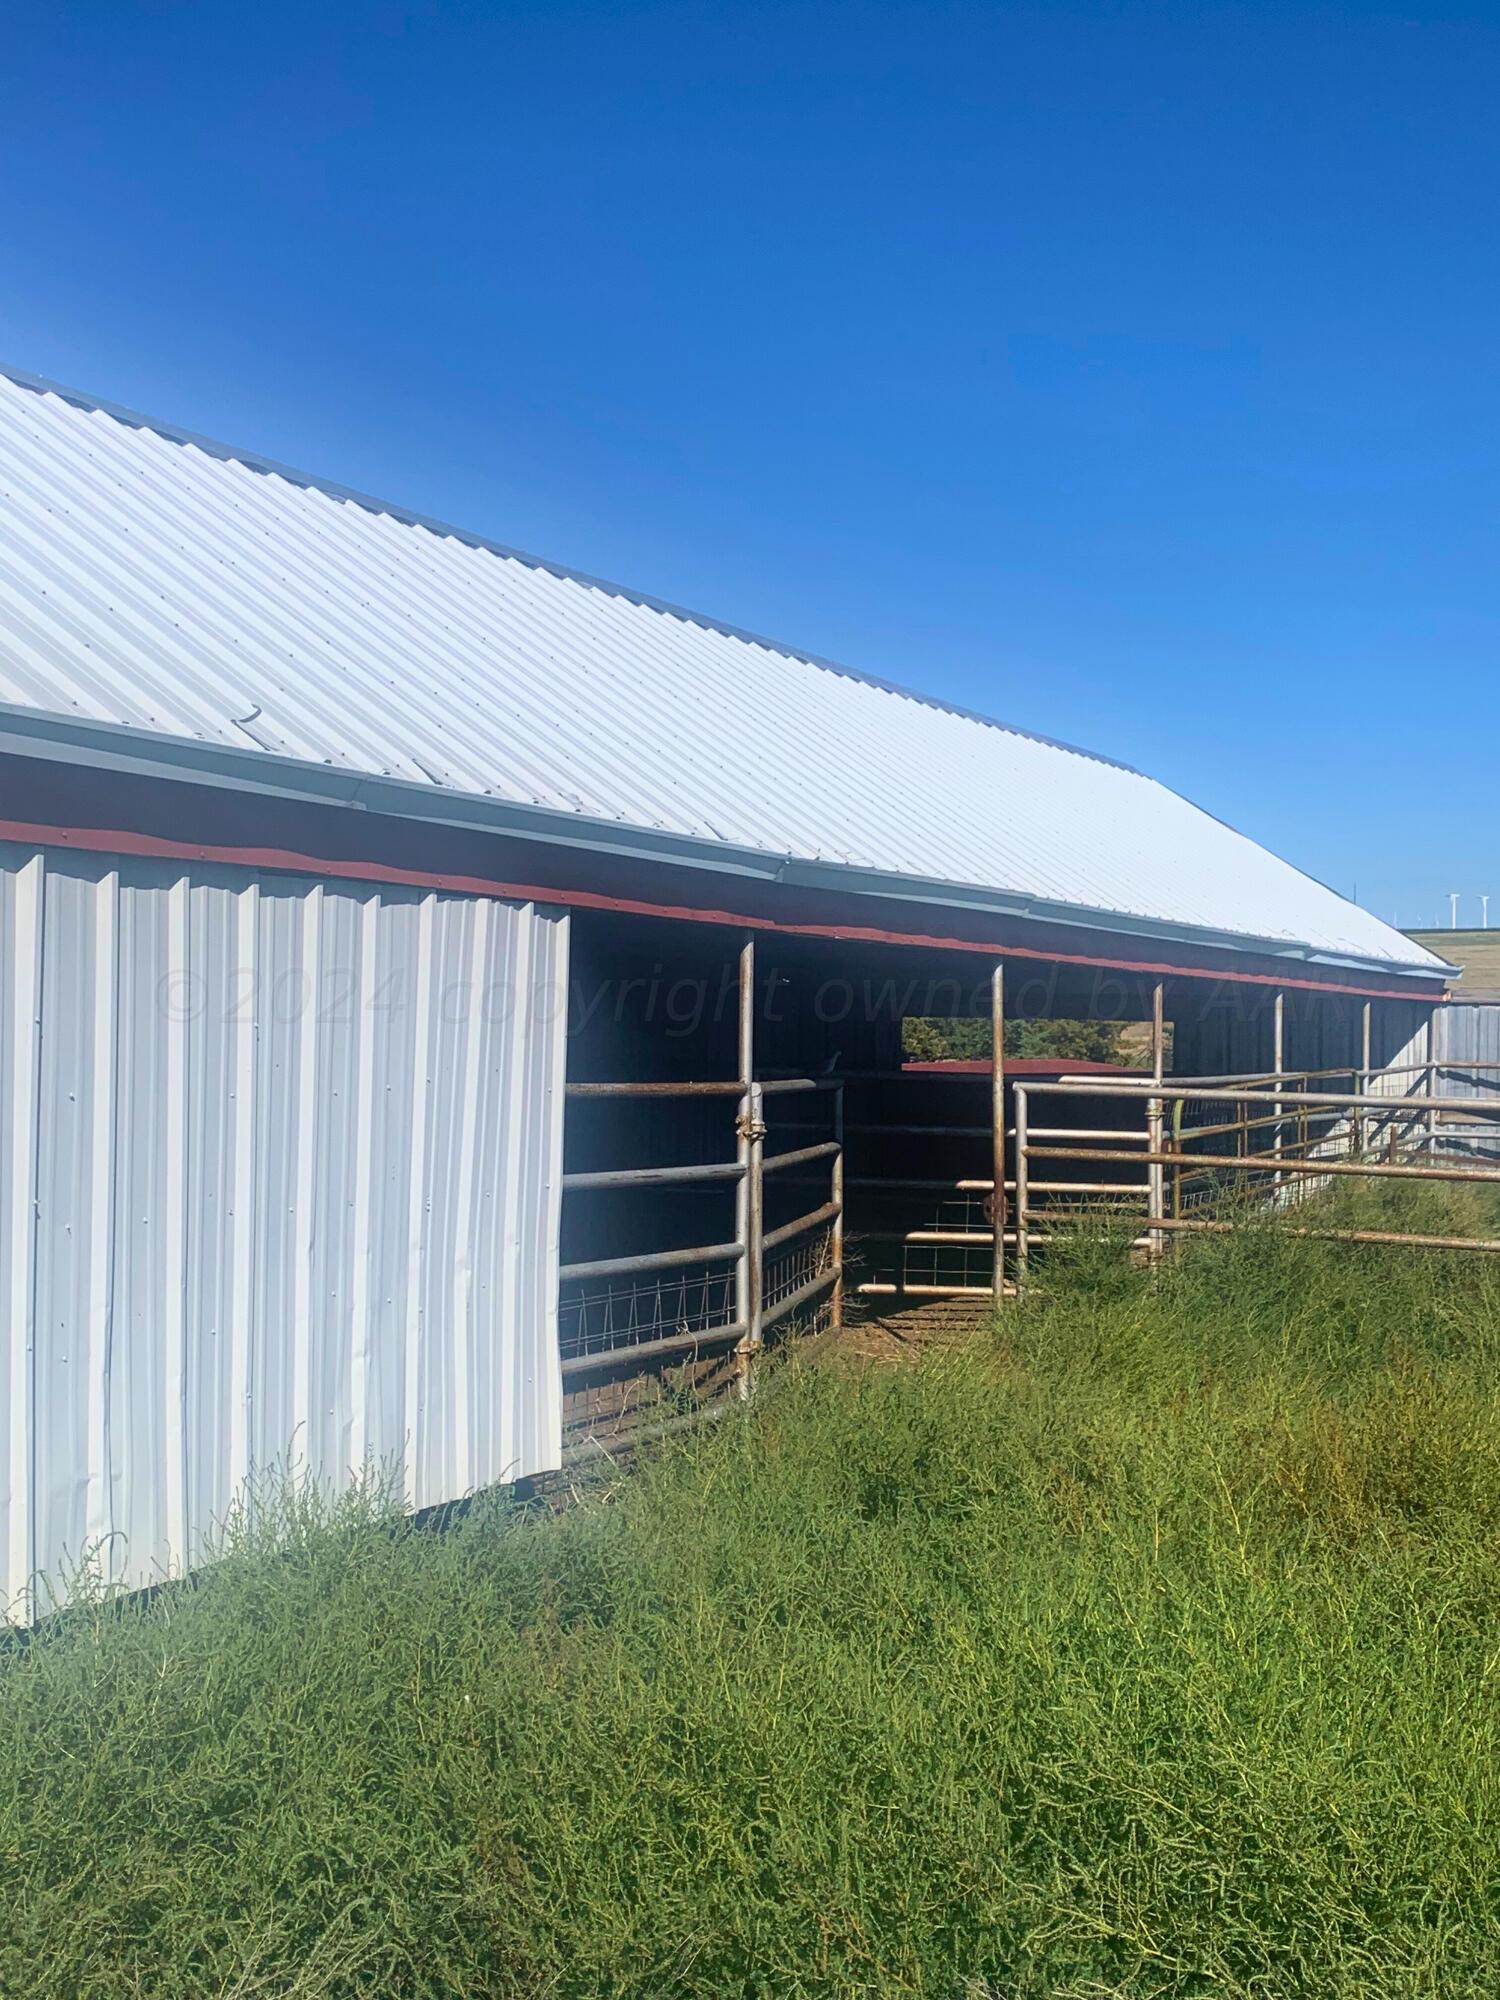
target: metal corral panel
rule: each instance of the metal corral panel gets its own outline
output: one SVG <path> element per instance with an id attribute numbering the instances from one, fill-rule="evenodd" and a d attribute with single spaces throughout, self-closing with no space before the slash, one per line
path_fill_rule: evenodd
<path id="1" fill-rule="evenodd" d="M 586 840 L 638 831 L 640 850 L 706 860 L 833 886 L 942 885 L 1022 911 L 1276 943 L 1315 956 L 1441 971 L 1440 962 L 1412 941 L 1147 777 L 541 562 L 104 409 L 0 377 L 0 704 L 259 757 L 272 783 L 271 757 L 380 778 L 502 805 Z"/>
<path id="2" fill-rule="evenodd" d="M 0 846 L 0 1560 L 0 1606 L 23 1597 L 38 1570 L 55 1579 L 96 1548 L 106 1578 L 134 1586 L 191 1564 L 235 1497 L 278 1464 L 309 1472 L 330 1491 L 378 1465 L 418 1508 L 559 1464 L 561 1407 L 556 1322 L 568 926 L 566 916 L 529 905 Z"/>

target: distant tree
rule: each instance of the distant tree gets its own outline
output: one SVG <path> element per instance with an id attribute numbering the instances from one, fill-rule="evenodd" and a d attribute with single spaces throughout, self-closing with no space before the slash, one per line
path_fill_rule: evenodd
<path id="1" fill-rule="evenodd" d="M 981 1019 L 908 1017 L 903 1022 L 903 1050 L 908 1059 L 923 1061 L 968 1060 L 987 1058 L 990 1053 L 990 1023 Z"/>
<path id="2" fill-rule="evenodd" d="M 1005 1028 L 1006 1053 L 1019 1057 L 1103 1062 L 1127 1066 L 1130 1058 L 1119 1023 L 1062 1019 L 1008 1021 Z M 903 1021 L 903 1047 L 906 1058 L 918 1061 L 970 1060 L 989 1058 L 991 1033 L 990 1023 L 984 1019 L 909 1017 Z"/>
<path id="3" fill-rule="evenodd" d="M 1059 1019 L 1018 1021 L 1006 1024 L 1006 1050 L 1016 1056 L 1099 1062 L 1127 1065 L 1131 1057 L 1123 1045 L 1121 1025 L 1113 1022 Z"/>

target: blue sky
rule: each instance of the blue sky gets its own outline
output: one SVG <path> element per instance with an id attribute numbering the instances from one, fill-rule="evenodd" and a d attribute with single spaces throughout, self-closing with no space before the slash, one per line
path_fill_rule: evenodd
<path id="1" fill-rule="evenodd" d="M 1500 6 L 1167 5 L 921 6 L 192 4 L 58 1 L 9 11 L 0 75 L 0 358 L 1142 766 L 1381 914 L 1415 924 L 1500 887 L 1500 562 Z"/>

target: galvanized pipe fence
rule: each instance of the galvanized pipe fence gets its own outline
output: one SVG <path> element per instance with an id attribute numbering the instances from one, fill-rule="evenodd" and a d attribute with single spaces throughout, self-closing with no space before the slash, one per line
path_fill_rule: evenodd
<path id="1" fill-rule="evenodd" d="M 1018 1285 L 1026 1279 L 1032 1250 L 1062 1223 L 1102 1219 L 1102 1189 L 1081 1180 L 1070 1185 L 1071 1201 L 1058 1202 L 1058 1166 L 1144 1164 L 1150 1169 L 1143 1208 L 1114 1202 L 1113 1214 L 1139 1221 L 1134 1246 L 1156 1257 L 1170 1240 L 1196 1232 L 1224 1232 L 1245 1226 L 1247 1200 L 1277 1216 L 1289 1233 L 1332 1241 L 1491 1253 L 1500 1250 L 1500 1238 L 1294 1223 L 1285 1219 L 1321 1190 L 1346 1181 L 1500 1186 L 1500 1063 L 1451 1063 L 1435 1058 L 1377 1072 L 1347 1069 L 1145 1081 L 1125 1078 L 1017 1082 L 1015 1089 L 1015 1260 Z M 1123 1144 L 1124 1137 L 1036 1123 L 1035 1112 L 1081 1096 L 1140 1104 L 1145 1148 Z M 1495 1089 L 1493 1111 L 1471 1088 L 1486 1079 Z M 1481 1163 L 1465 1148 L 1487 1147 L 1492 1163 Z M 1462 1095 L 1445 1086 L 1457 1076 L 1472 1087 Z"/>
<path id="2" fill-rule="evenodd" d="M 834 1324 L 840 1322 L 842 1303 L 842 1082 L 830 1079 L 788 1078 L 739 1084 L 643 1084 L 627 1081 L 569 1086 L 570 1093 L 626 1099 L 704 1095 L 722 1097 L 733 1109 L 734 1158 L 713 1162 L 569 1172 L 563 1176 L 564 1199 L 606 1189 L 735 1184 L 736 1234 L 724 1241 L 675 1246 L 563 1264 L 559 1274 L 563 1286 L 654 1276 L 659 1272 L 727 1265 L 734 1273 L 734 1312 L 722 1320 L 640 1340 L 622 1341 L 562 1357 L 563 1379 L 611 1371 L 643 1361 L 734 1348 L 747 1378 L 770 1327 L 828 1295 Z M 817 1143 L 767 1151 L 767 1141 L 776 1128 L 768 1104 L 800 1091 L 815 1091 L 831 1100 L 833 1137 Z M 764 1224 L 766 1183 L 776 1175 L 817 1166 L 827 1172 L 827 1199 L 768 1232 Z M 822 1267 L 767 1299 L 768 1265 L 778 1252 L 821 1232 L 828 1236 L 829 1254 Z"/>
<path id="3" fill-rule="evenodd" d="M 576 1351 L 563 1351 L 561 1366 L 564 1383 L 730 1354 L 742 1393 L 748 1394 L 768 1330 L 826 1300 L 831 1325 L 841 1325 L 843 1305 L 843 1080 L 837 1076 L 756 1078 L 754 1038 L 755 946 L 748 938 L 740 953 L 737 1076 L 732 1079 L 577 1081 L 565 1086 L 569 1100 L 608 1099 L 644 1103 L 687 1099 L 722 1100 L 732 1116 L 733 1157 L 704 1163 L 593 1168 L 563 1174 L 564 1201 L 606 1190 L 734 1185 L 735 1215 L 733 1238 L 567 1262 L 558 1272 L 562 1288 L 598 1288 L 580 1307 L 592 1306 L 598 1324 L 591 1334 L 582 1309 Z M 778 1127 L 774 1106 L 809 1095 L 830 1105 L 829 1136 L 814 1143 L 767 1149 Z M 819 1177 L 826 1199 L 768 1231 L 765 1224 L 767 1181 L 809 1172 Z M 661 1274 L 688 1274 L 664 1285 Z"/>
<path id="4" fill-rule="evenodd" d="M 1134 1251 L 1156 1260 L 1189 1234 L 1242 1227 L 1248 1196 L 1300 1233 L 1344 1241 L 1494 1251 L 1500 1241 L 1285 1222 L 1314 1193 L 1346 1179 L 1500 1184 L 1500 1062 L 1445 1060 L 1429 1032 L 1419 1060 L 1374 1068 L 1369 1005 L 1365 1007 L 1358 1062 L 1324 1069 L 1286 1069 L 1285 999 L 1276 995 L 1268 1071 L 1168 1079 L 1163 984 L 1153 992 L 1149 1073 L 1042 1078 L 1006 1070 L 1003 967 L 993 968 L 987 1120 L 932 1109 L 902 1117 L 901 1085 L 979 1082 L 971 1073 L 849 1070 L 826 1076 L 756 1075 L 754 1038 L 755 946 L 747 937 L 741 952 L 736 1076 L 709 1080 L 629 1080 L 569 1083 L 568 1098 L 724 1100 L 732 1115 L 732 1156 L 700 1164 L 596 1166 L 563 1175 L 564 1197 L 585 1200 L 594 1190 L 734 1184 L 733 1237 L 569 1262 L 559 1273 L 564 1287 L 602 1287 L 603 1332 L 562 1355 L 565 1384 L 720 1354 L 747 1394 L 769 1329 L 800 1312 L 825 1308 L 832 1327 L 845 1317 L 847 1202 L 858 1201 L 858 1241 L 894 1253 L 894 1272 L 856 1282 L 862 1298 L 989 1299 L 1014 1293 L 1027 1277 L 1032 1254 L 1082 1218 L 1126 1222 Z M 944 1171 L 848 1172 L 847 1141 L 924 1149 Z M 804 1212 L 766 1228 L 767 1184 L 809 1185 L 819 1197 Z M 777 1115 L 783 1100 L 809 1093 L 828 1102 L 828 1121 Z M 974 1146 L 973 1171 L 950 1171 L 932 1145 Z M 874 1109 L 850 1115 L 846 1090 L 879 1087 Z M 964 1212 L 915 1220 L 911 1208 L 929 1196 Z M 623 1296 L 628 1330 L 618 1337 L 610 1317 Z M 931 1254 L 933 1268 L 912 1276 L 911 1253 Z M 1071 1124 L 1083 1098 L 1099 1109 Z M 905 1203 L 909 1211 L 897 1227 L 884 1224 Z"/>

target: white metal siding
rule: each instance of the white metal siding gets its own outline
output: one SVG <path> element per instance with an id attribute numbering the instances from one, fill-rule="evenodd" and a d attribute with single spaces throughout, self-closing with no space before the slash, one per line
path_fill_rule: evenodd
<path id="1" fill-rule="evenodd" d="M 1444 1092 L 1495 1102 L 1500 1091 L 1500 1003 L 1456 1001 L 1440 1008 L 1436 1016 L 1438 1031 L 1436 1051 L 1441 1059 L 1452 1062 L 1493 1064 L 1497 1073 L 1474 1076 L 1454 1074 L 1444 1079 Z"/>
<path id="2" fill-rule="evenodd" d="M 191 1564 L 235 1498 L 280 1467 L 308 1472 L 333 1491 L 373 1464 L 398 1477 L 416 1507 L 557 1465 L 561 1443 L 556 1318 L 568 919 L 532 905 L 0 846 L 0 1602 L 20 1614 L 37 1571 L 56 1581 L 94 1549 L 109 1580 L 136 1585 Z"/>
<path id="3" fill-rule="evenodd" d="M 321 765 L 814 864 L 867 870 L 1295 946 L 1379 964 L 1442 969 L 1426 950 L 1148 777 L 877 684 L 789 650 L 353 501 L 0 377 L 0 704 Z"/>
<path id="4" fill-rule="evenodd" d="M 1406 1044 L 1392 1058 L 1392 1065 L 1405 1071 L 1434 1059 L 1441 1063 L 1493 1065 L 1494 1073 L 1453 1070 L 1439 1080 L 1441 1095 L 1458 1099 L 1470 1099 L 1494 1108 L 1500 1104 L 1500 1002 L 1454 1002 L 1443 1004 L 1432 1011 L 1433 1043 L 1429 1057 L 1426 1013 L 1416 1018 L 1418 1023 Z M 1402 1094 L 1426 1088 L 1426 1077 L 1407 1075 L 1384 1079 L 1376 1087 Z"/>

